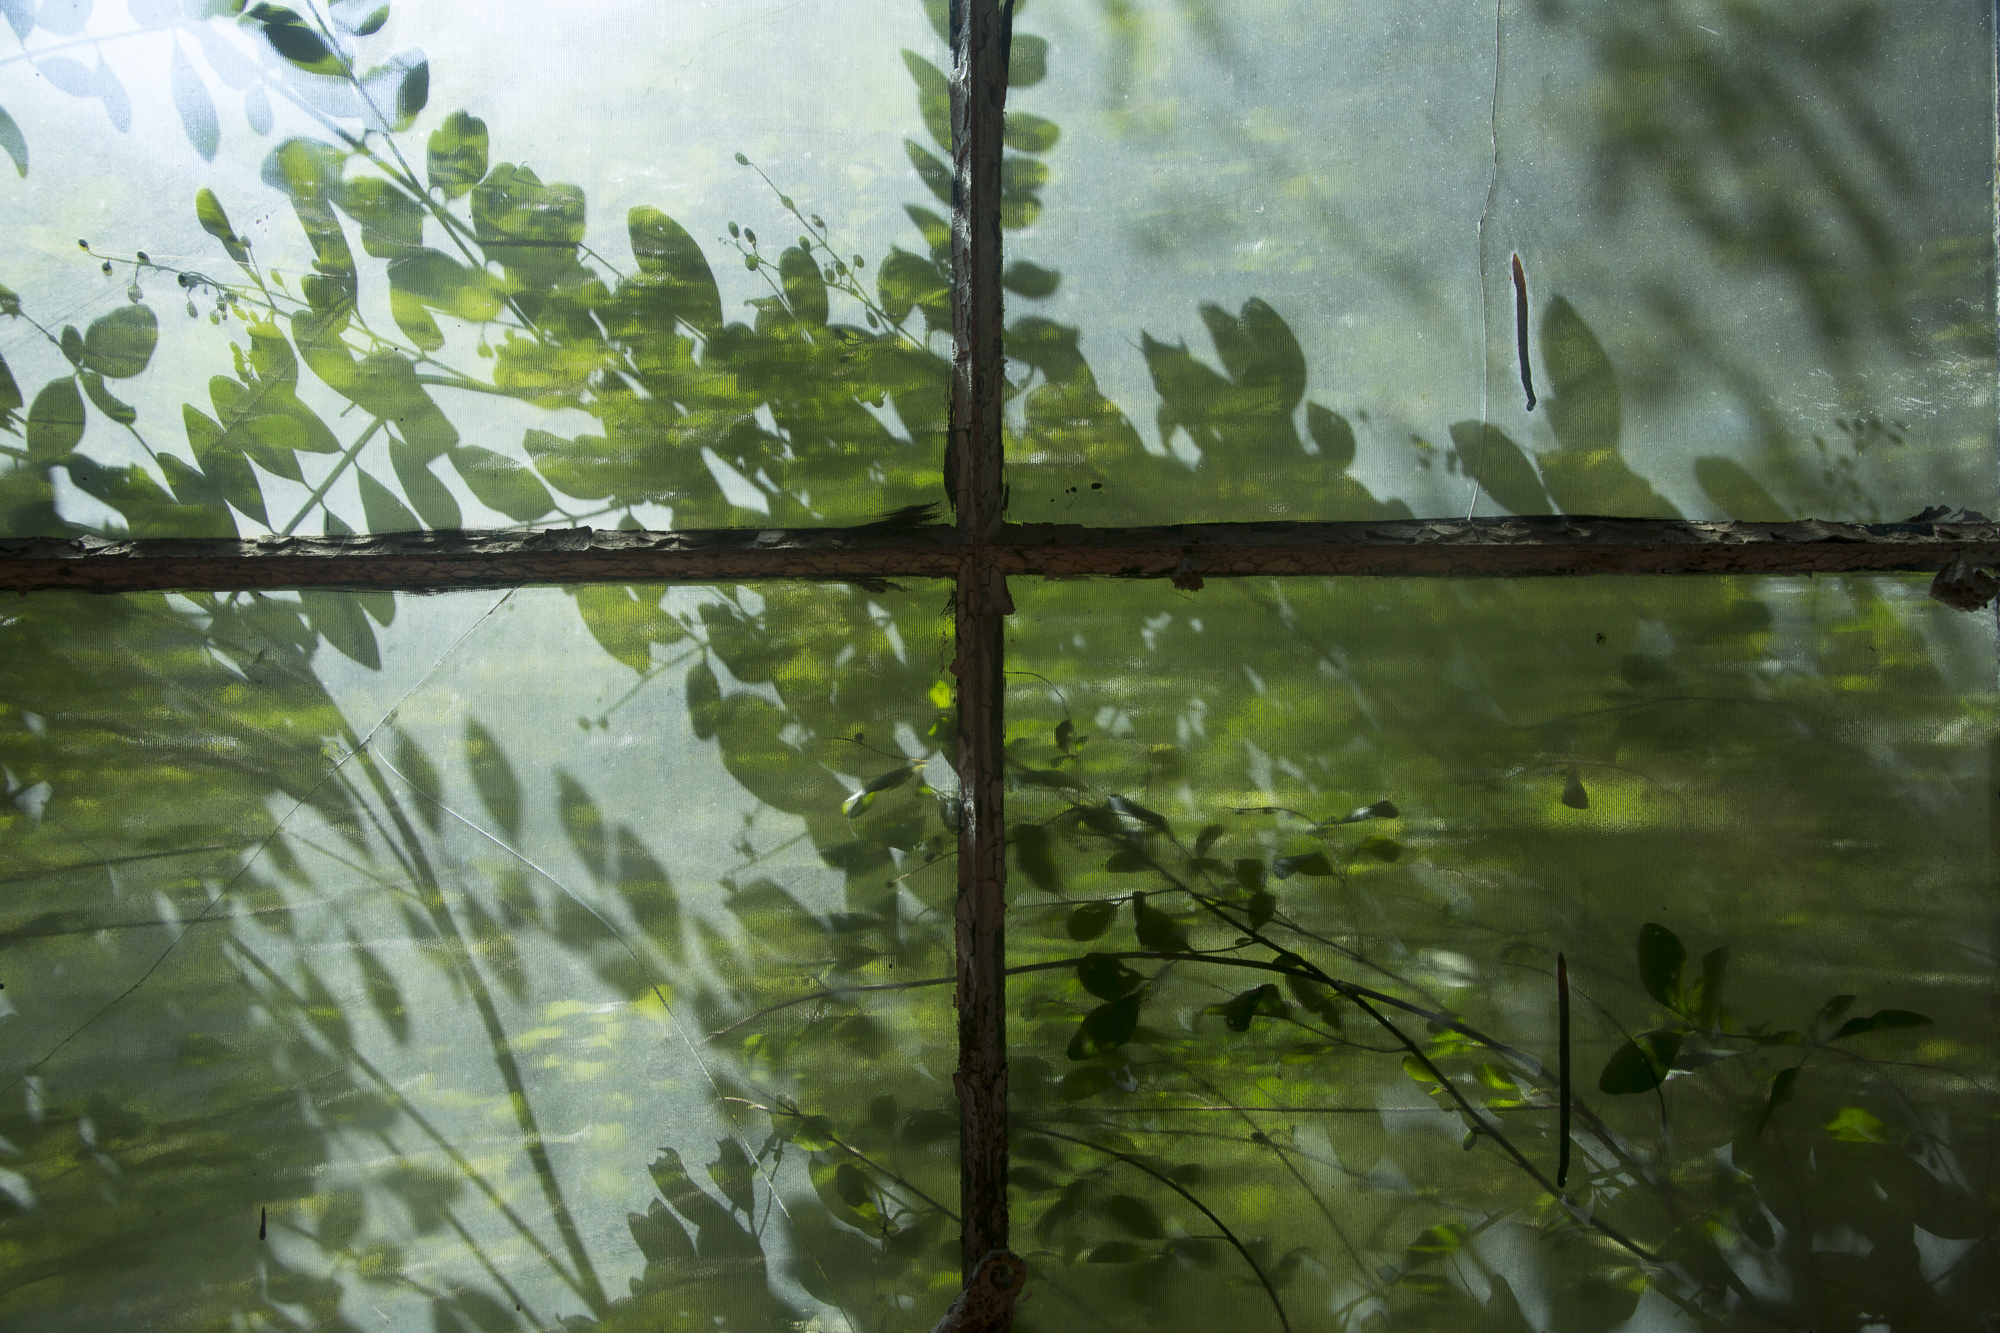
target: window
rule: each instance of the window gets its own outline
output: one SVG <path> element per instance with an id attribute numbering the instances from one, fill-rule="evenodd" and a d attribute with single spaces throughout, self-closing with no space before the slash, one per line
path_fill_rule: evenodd
<path id="1" fill-rule="evenodd" d="M 1028 1280 L 971 1291 L 968 1327 L 1558 1328 L 1976 1327 L 1992 1313 L 1995 874 L 1994 64 L 1991 13 L 1954 4 L 1534 6 L 1231 4 L 696 4 L 491 14 L 451 6 L 1 3 L 19 47 L 0 82 L 0 145 L 11 158 L 0 351 L 1 778 L 0 1312 L 10 1327 L 931 1328 L 993 1249 L 1023 1255 Z"/>

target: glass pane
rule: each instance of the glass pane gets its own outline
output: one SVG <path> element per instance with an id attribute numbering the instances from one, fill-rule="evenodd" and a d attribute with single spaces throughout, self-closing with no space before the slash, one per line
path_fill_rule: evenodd
<path id="1" fill-rule="evenodd" d="M 1306 1 L 1155 3 L 1040 6 L 1023 15 L 1035 84 L 1013 90 L 1016 184 L 1042 180 L 1032 227 L 1009 238 L 1017 279 L 1010 300 L 1012 518 L 1106 524 L 1563 512 L 1704 519 L 1901 519 L 1934 504 L 1993 510 L 1993 68 L 1990 8 L 1939 0 L 1808 9 L 1772 0 L 1737 5 L 1505 3 L 1479 10 L 1429 1 L 1329 9 Z"/>
<path id="2" fill-rule="evenodd" d="M 954 1035 L 949 979 L 951 865 L 930 779 L 942 780 L 935 590 L 780 588 L 600 588 L 443 596 L 26 597 L 0 627 L 5 905 L 0 910 L 0 1242 L 8 1256 L 0 1319 L 9 1329 L 288 1327 L 447 1329 L 878 1326 L 931 1289 L 956 1290 Z"/>
<path id="3" fill-rule="evenodd" d="M 1279 1326 L 1277 1303 L 1295 1328 L 1531 1329 L 1736 1328 L 1974 1326 L 1996 1299 L 1989 1249 L 2000 1225 L 1983 1166 L 1994 1148 L 1994 723 L 1995 627 L 1927 599 L 1922 578 L 1588 579 L 1513 583 L 1213 581 L 1196 597 L 1157 584 L 1016 586 L 1018 650 L 1010 683 L 1010 1082 L 1016 1120 L 1014 1234 L 1035 1265 L 1025 1328 Z M 1562 1206 L 1560 973 L 1569 988 L 1572 1142 Z"/>
<path id="4" fill-rule="evenodd" d="M 931 330 L 943 282 L 892 244 L 916 234 L 903 205 L 931 199 L 938 166 L 905 148 L 942 47 L 920 7 L 777 1 L 605 5 L 560 24 L 541 5 L 252 6 L 134 1 L 5 7 L 22 47 L 0 89 L 0 136 L 20 173 L 0 202 L 0 275 L 7 284 L 0 384 L 2 533 L 261 534 L 571 525 L 664 527 L 849 524 L 939 498 L 948 364 Z"/>

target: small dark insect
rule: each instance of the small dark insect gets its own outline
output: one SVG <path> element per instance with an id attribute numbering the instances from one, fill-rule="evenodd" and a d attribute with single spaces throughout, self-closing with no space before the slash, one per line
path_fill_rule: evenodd
<path id="1" fill-rule="evenodd" d="M 1526 278 L 1520 257 L 1517 253 L 1512 256 L 1512 274 L 1515 296 L 1517 335 L 1517 350 L 1522 384 L 1525 391 L 1527 411 L 1532 412 L 1537 402 L 1531 374 L 1529 342 L 1529 305 Z"/>
<path id="2" fill-rule="evenodd" d="M 267 1217 L 265 1208 L 260 1207 L 259 1241 L 263 1241 L 267 1239 Z"/>
<path id="3" fill-rule="evenodd" d="M 1570 1024 L 1569 984 L 1565 956 L 1559 952 L 1557 963 L 1558 1007 L 1559 1154 L 1556 1181 L 1558 1189 L 1565 1188 L 1571 1155 L 1570 1119 L 1571 1115 Z"/>

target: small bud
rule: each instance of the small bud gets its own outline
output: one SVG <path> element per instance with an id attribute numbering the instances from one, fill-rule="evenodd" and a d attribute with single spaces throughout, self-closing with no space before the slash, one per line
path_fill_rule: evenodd
<path id="1" fill-rule="evenodd" d="M 143 299 L 143 293 L 138 285 L 135 283 L 129 286 L 126 293 L 130 302 L 134 304 L 140 303 Z"/>
<path id="2" fill-rule="evenodd" d="M 757 240 L 754 231 L 746 227 L 742 233 L 752 246 L 757 245 Z"/>
<path id="3" fill-rule="evenodd" d="M 816 214 L 811 216 L 811 222 L 814 227 L 821 230 L 825 230 L 826 225 L 819 215 Z"/>
<path id="4" fill-rule="evenodd" d="M 198 317 L 199 312 L 191 297 L 186 303 L 186 312 L 190 318 Z"/>
<path id="5" fill-rule="evenodd" d="M 106 260 L 101 264 L 101 272 L 106 275 L 110 275 L 113 271 L 113 267 L 110 261 Z"/>
<path id="6" fill-rule="evenodd" d="M 728 223 L 728 231 L 732 238 L 740 237 L 740 230 L 737 224 L 733 221 Z"/>
<path id="7" fill-rule="evenodd" d="M 788 210 L 792 210 L 794 206 L 792 199 L 787 196 L 780 195 L 780 200 L 781 206 Z"/>
<path id="8" fill-rule="evenodd" d="M 80 238 L 77 243 L 80 248 L 87 252 L 90 248 L 90 245 L 88 241 Z"/>
<path id="9" fill-rule="evenodd" d="M 745 254 L 744 259 L 747 269 L 753 272 L 757 270 L 759 265 L 758 257 L 754 254 Z"/>
<path id="10" fill-rule="evenodd" d="M 740 151 L 734 154 L 736 162 L 740 165 L 749 166 L 750 162 L 746 155 Z"/>
<path id="11" fill-rule="evenodd" d="M 141 264 L 150 263 L 149 256 L 143 250 L 136 252 L 136 258 Z"/>
<path id="12" fill-rule="evenodd" d="M 865 267 L 865 262 L 863 256 L 857 253 L 852 258 L 852 264 L 854 268 L 859 269 Z"/>

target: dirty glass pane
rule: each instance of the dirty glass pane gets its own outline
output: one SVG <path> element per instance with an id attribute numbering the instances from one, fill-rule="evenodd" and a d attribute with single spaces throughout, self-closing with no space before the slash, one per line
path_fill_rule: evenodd
<path id="1" fill-rule="evenodd" d="M 0 535 L 119 531 L 154 536 L 632 524 L 647 527 L 847 524 L 938 498 L 947 369 L 931 331 L 943 286 L 892 257 L 919 234 L 904 205 L 935 202 L 936 162 L 910 156 L 942 44 L 917 3 L 859 7 L 822 0 L 597 5 L 562 16 L 540 5 L 262 5 L 86 2 L 1 5 L 16 49 L 0 63 L 0 144 L 10 156 L 0 197 L 0 449 Z"/>
<path id="2" fill-rule="evenodd" d="M 2000 1295 L 1986 1254 L 2000 1230 L 1987 1172 L 1995 1137 L 1994 675 L 1994 624 L 1928 600 L 1922 578 L 1579 579 L 1556 582 L 1211 581 L 1206 589 L 1015 583 L 1018 637 L 1008 700 L 1014 1236 L 1040 1260 L 1023 1328 L 1282 1326 L 1423 1329 L 1784 1328 L 1975 1326 Z M 1570 1009 L 1571 1148 L 1559 1203 L 1562 971 Z"/>
<path id="3" fill-rule="evenodd" d="M 1933 504 L 1993 509 L 1993 60 L 1990 7 L 1940 0 L 1803 7 L 1778 0 L 1628 5 L 1505 0 L 1498 4 L 1137 3 L 1032 7 L 1021 18 L 1009 111 L 1016 231 L 1009 236 L 1012 518 L 1097 524 L 1560 512 L 1705 519 L 1903 519 Z"/>
<path id="4" fill-rule="evenodd" d="M 451 1329 L 875 1326 L 957 1284 L 949 937 L 952 878 L 939 811 L 938 591 L 650 587 L 390 596 L 25 597 L 0 622 L 3 905 L 0 909 L 0 1322 L 10 1329 L 292 1327 Z"/>

